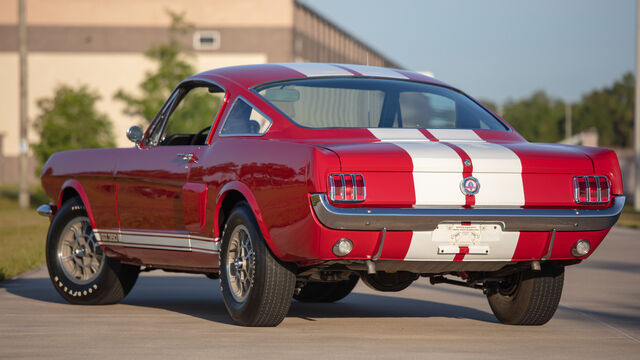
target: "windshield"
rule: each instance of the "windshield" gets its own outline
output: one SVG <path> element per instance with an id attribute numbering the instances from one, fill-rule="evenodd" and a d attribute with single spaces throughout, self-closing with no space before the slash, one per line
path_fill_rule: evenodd
<path id="1" fill-rule="evenodd" d="M 298 125 L 311 128 L 404 128 L 445 129 L 480 129 L 505 131 L 509 129 L 487 110 L 466 96 L 454 90 L 440 86 L 422 83 L 389 79 L 355 78 L 324 78 L 287 81 L 265 85 L 257 88 L 258 93 L 266 99 Z"/>

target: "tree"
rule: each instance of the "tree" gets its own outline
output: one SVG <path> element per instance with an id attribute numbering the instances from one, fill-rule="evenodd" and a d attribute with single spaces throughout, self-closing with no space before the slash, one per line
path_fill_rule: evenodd
<path id="1" fill-rule="evenodd" d="M 177 14 L 167 10 L 167 14 L 171 17 L 171 25 L 169 31 L 169 39 L 167 43 L 155 45 L 146 52 L 145 56 L 157 64 L 157 68 L 153 71 L 148 71 L 144 79 L 139 86 L 141 95 L 137 96 L 120 89 L 113 98 L 126 102 L 124 113 L 128 115 L 142 117 L 146 122 L 150 122 L 177 84 L 185 78 L 195 73 L 195 69 L 187 60 L 187 50 L 179 40 L 180 36 L 189 33 L 194 26 L 185 21 L 185 13 Z"/>
<path id="2" fill-rule="evenodd" d="M 537 91 L 531 97 L 517 101 L 507 101 L 504 106 L 503 115 L 504 119 L 510 123 L 518 132 L 528 140 L 532 141 L 547 142 L 556 142 L 561 140 L 564 136 L 564 103 L 560 100 L 551 98 L 543 91 Z"/>
<path id="3" fill-rule="evenodd" d="M 629 147 L 633 145 L 634 107 L 634 90 L 635 80 L 632 73 L 626 73 L 609 87 L 593 91 L 583 96 L 582 100 L 573 110 L 575 120 L 574 130 L 581 131 L 593 127 L 597 129 L 599 136 L 599 143 L 604 146 Z"/>
<path id="4" fill-rule="evenodd" d="M 81 85 L 77 89 L 67 85 L 61 85 L 56 88 L 52 98 L 42 98 L 37 101 L 39 113 L 34 122 L 34 128 L 40 136 L 40 142 L 32 145 L 33 151 L 42 164 L 55 152 L 74 149 L 89 148 L 111 147 L 115 146 L 112 131 L 112 124 L 107 115 L 96 111 L 95 102 L 101 98 L 96 91 L 89 89 L 87 85 Z"/>

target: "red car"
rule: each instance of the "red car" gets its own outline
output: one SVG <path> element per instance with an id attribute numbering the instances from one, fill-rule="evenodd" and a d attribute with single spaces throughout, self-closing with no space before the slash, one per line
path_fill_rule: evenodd
<path id="1" fill-rule="evenodd" d="M 239 324 L 250 326 L 276 326 L 286 317 L 292 298 L 305 302 L 334 302 L 348 295 L 360 279 L 374 290 L 399 292 L 420 277 L 429 277 L 432 283 L 447 283 L 480 289 L 485 293 L 496 317 L 505 324 L 542 325 L 552 318 L 561 298 L 565 266 L 577 264 L 592 254 L 617 220 L 625 202 L 618 159 L 612 150 L 588 147 L 530 143 L 483 105 L 458 90 L 425 75 L 402 70 L 354 65 L 294 63 L 230 67 L 200 73 L 180 83 L 145 131 L 133 126 L 127 134 L 136 146 L 129 148 L 68 151 L 52 155 L 42 170 L 42 185 L 53 202 L 38 209 L 52 219 L 47 238 L 47 263 L 52 283 L 64 299 L 75 304 L 105 304 L 118 302 L 132 289 L 141 268 L 200 273 L 220 280 L 221 291 L 230 316 Z"/>

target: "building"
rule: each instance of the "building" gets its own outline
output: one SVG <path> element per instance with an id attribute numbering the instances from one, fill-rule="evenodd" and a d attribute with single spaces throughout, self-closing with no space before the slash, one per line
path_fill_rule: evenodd
<path id="1" fill-rule="evenodd" d="M 187 21 L 195 27 L 180 40 L 193 49 L 192 63 L 198 72 L 218 67 L 252 63 L 310 61 L 366 64 L 393 67 L 397 65 L 304 5 L 294 0 L 51 0 L 27 0 L 29 120 L 34 119 L 37 114 L 36 99 L 52 96 L 54 88 L 61 83 L 75 86 L 86 83 L 103 97 L 96 106 L 112 119 L 117 146 L 131 146 L 125 136 L 126 129 L 140 120 L 122 114 L 123 104 L 112 97 L 119 89 L 135 92 L 146 71 L 152 69 L 153 64 L 143 55 L 154 44 L 164 42 L 168 39 L 170 20 L 167 10 L 177 13 L 184 13 Z M 17 0 L 3 0 L 0 4 L 0 77 L 4 81 L 0 91 L 0 183 L 17 182 L 19 142 L 19 79 L 17 31 Z M 37 142 L 37 137 L 31 126 L 29 132 L 29 142 Z"/>

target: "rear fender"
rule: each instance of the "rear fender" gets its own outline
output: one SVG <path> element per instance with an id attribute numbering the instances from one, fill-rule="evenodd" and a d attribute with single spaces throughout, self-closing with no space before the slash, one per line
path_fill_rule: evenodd
<path id="1" fill-rule="evenodd" d="M 96 224 L 90 203 L 85 191 L 83 187 L 80 182 L 74 179 L 70 179 L 65 181 L 61 188 L 58 197 L 57 207 L 58 211 L 62 206 L 63 196 L 66 190 L 71 188 L 76 192 L 81 199 L 85 207 L 86 212 L 91 224 L 92 228 L 96 229 Z"/>
<path id="2" fill-rule="evenodd" d="M 277 250 L 273 242 L 255 197 L 249 187 L 243 183 L 238 181 L 232 181 L 223 186 L 216 199 L 215 213 L 213 222 L 214 228 L 214 237 L 219 239 L 221 236 L 219 230 L 220 221 L 219 217 L 223 201 L 229 192 L 235 190 L 242 194 L 247 201 L 262 233 L 267 245 L 276 256 L 281 257 L 283 254 Z"/>

